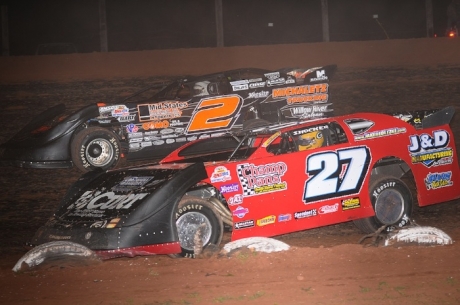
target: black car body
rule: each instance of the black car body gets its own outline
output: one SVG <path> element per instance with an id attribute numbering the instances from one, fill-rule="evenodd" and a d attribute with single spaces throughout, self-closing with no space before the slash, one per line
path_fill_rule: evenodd
<path id="1" fill-rule="evenodd" d="M 3 152 L 0 158 L 1 165 L 35 168 L 68 168 L 74 165 L 84 172 L 99 168 L 108 169 L 115 167 L 121 157 L 126 156 L 128 160 L 159 159 L 187 142 L 203 138 L 220 136 L 228 132 L 256 127 L 266 124 L 282 124 L 288 122 L 321 118 L 332 116 L 332 104 L 329 100 L 329 79 L 336 69 L 335 65 L 306 69 L 298 69 L 286 68 L 276 71 L 248 68 L 177 80 L 160 89 L 156 86 L 146 88 L 120 101 L 110 104 L 92 104 L 66 116 L 65 106 L 61 104 L 47 110 L 38 116 L 11 139 L 1 145 Z"/>

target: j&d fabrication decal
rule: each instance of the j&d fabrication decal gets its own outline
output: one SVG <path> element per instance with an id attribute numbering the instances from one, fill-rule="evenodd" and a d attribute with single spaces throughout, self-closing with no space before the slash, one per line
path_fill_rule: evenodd
<path id="1" fill-rule="evenodd" d="M 411 155 L 411 160 L 413 164 L 421 163 L 427 167 L 438 166 L 452 163 L 453 159 L 453 151 L 451 147 L 446 147 L 449 143 L 449 134 L 444 130 L 437 130 L 439 131 L 434 131 L 432 136 L 428 134 L 416 135 L 410 136 L 410 144 L 408 148 Z"/>

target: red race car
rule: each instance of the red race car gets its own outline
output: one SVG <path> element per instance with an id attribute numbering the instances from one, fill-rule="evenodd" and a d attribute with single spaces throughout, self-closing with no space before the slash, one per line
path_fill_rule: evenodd
<path id="1" fill-rule="evenodd" d="M 305 122 L 288 126 L 263 127 L 239 134 L 199 140 L 184 145 L 156 164 L 97 173 L 87 173 L 71 188 L 50 221 L 38 231 L 32 241 L 35 245 L 64 240 L 84 245 L 101 256 L 107 258 L 123 255 L 176 254 L 193 257 L 197 240 L 205 247 L 210 244 L 219 244 L 225 227 L 232 231 L 232 240 L 255 236 L 267 237 L 344 222 L 352 221 L 365 232 L 373 232 L 385 225 L 388 231 L 409 224 L 414 203 L 424 206 L 460 198 L 460 176 L 454 136 L 449 126 L 455 108 L 450 107 L 437 111 L 425 111 L 394 114 L 360 113 Z M 414 201 L 411 188 L 406 183 L 415 186 L 418 201 Z"/>

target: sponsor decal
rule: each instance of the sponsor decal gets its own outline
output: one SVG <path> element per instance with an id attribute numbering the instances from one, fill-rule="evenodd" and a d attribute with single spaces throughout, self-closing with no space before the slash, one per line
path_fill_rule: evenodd
<path id="1" fill-rule="evenodd" d="M 125 116 L 129 115 L 129 109 L 125 106 L 123 105 L 121 105 L 111 111 L 111 115 L 114 117 L 118 117 Z"/>
<path id="2" fill-rule="evenodd" d="M 136 149 L 140 148 L 140 144 L 138 143 L 130 143 L 129 146 L 130 149 Z"/>
<path id="3" fill-rule="evenodd" d="M 439 131 L 434 131 L 432 136 L 428 134 L 416 135 L 410 136 L 410 144 L 407 148 L 411 154 L 411 160 L 413 164 L 421 163 L 427 167 L 438 166 L 452 163 L 453 157 L 453 151 L 451 147 L 447 147 L 450 139 L 448 132 L 444 130 L 437 130 Z"/>
<path id="4" fill-rule="evenodd" d="M 101 116 L 105 117 L 109 115 L 115 116 L 119 116 L 123 115 L 124 112 L 126 116 L 129 112 L 129 109 L 124 105 L 111 105 L 107 106 L 98 107 L 100 115 Z"/>
<path id="5" fill-rule="evenodd" d="M 274 86 L 278 85 L 285 84 L 285 79 L 283 78 L 279 78 L 272 80 L 268 80 L 267 82 L 267 86 Z"/>
<path id="6" fill-rule="evenodd" d="M 298 219 L 308 218 L 313 217 L 317 215 L 317 210 L 315 209 L 310 209 L 312 210 L 307 210 L 299 212 L 295 212 L 294 214 L 294 218 L 297 220 Z"/>
<path id="7" fill-rule="evenodd" d="M 171 144 L 175 142 L 175 140 L 173 139 L 166 139 L 166 143 L 169 144 Z"/>
<path id="8" fill-rule="evenodd" d="M 152 142 L 146 141 L 148 142 L 141 142 L 141 147 L 146 148 L 144 147 L 149 147 L 153 145 Z"/>
<path id="9" fill-rule="evenodd" d="M 128 124 L 126 127 L 126 131 L 129 133 L 137 133 L 139 129 L 139 127 L 137 125 L 133 124 Z"/>
<path id="10" fill-rule="evenodd" d="M 263 226 L 275 223 L 276 219 L 276 217 L 275 215 L 272 215 L 265 217 L 261 219 L 257 220 L 257 226 Z"/>
<path id="11" fill-rule="evenodd" d="M 315 105 L 303 107 L 304 106 L 289 108 L 290 112 L 291 112 L 291 116 L 298 117 L 304 117 L 305 115 L 309 115 L 313 113 L 327 112 L 333 110 L 328 109 L 328 106 L 332 104 L 326 104 L 324 105 Z"/>
<path id="12" fill-rule="evenodd" d="M 98 120 L 96 121 L 100 124 L 110 124 L 111 122 L 111 120 Z"/>
<path id="13" fill-rule="evenodd" d="M 139 138 L 139 137 L 141 138 L 145 135 L 141 132 L 135 132 L 128 134 L 128 138 Z"/>
<path id="14" fill-rule="evenodd" d="M 264 194 L 279 191 L 283 191 L 287 189 L 287 182 L 282 180 L 283 175 L 287 172 L 287 165 L 283 162 L 257 165 L 246 163 L 237 165 L 238 178 L 242 187 L 244 197 Z"/>
<path id="15" fill-rule="evenodd" d="M 406 132 L 406 128 L 402 128 L 396 127 L 395 128 L 391 128 L 384 130 L 369 132 L 357 135 L 354 136 L 355 141 L 366 140 L 371 139 L 388 136 L 400 134 Z"/>
<path id="16" fill-rule="evenodd" d="M 254 227 L 254 220 L 245 220 L 247 221 L 238 222 L 234 224 L 234 228 L 238 230 L 238 229 L 242 229 Z"/>
<path id="17" fill-rule="evenodd" d="M 326 75 L 325 70 L 316 70 L 316 77 L 312 78 L 310 78 L 310 82 L 321 81 L 327 81 L 328 79 L 328 77 Z"/>
<path id="18" fill-rule="evenodd" d="M 197 136 L 189 136 L 191 137 L 187 137 L 187 141 L 193 141 L 197 139 Z"/>
<path id="19" fill-rule="evenodd" d="M 145 136 L 157 135 L 158 133 L 158 131 L 147 131 L 145 132 L 144 133 Z"/>
<path id="20" fill-rule="evenodd" d="M 274 80 L 280 77 L 280 73 L 278 72 L 270 72 L 272 73 L 268 73 L 264 74 L 265 77 L 270 80 Z"/>
<path id="21" fill-rule="evenodd" d="M 161 121 L 153 121 L 142 123 L 142 128 L 147 131 L 149 130 L 158 129 L 162 129 L 167 128 L 171 125 L 169 125 L 169 121 L 165 120 Z"/>
<path id="22" fill-rule="evenodd" d="M 129 140 L 129 143 L 139 143 L 143 141 L 143 138 L 133 138 Z"/>
<path id="23" fill-rule="evenodd" d="M 249 211 L 249 209 L 239 206 L 233 211 L 233 216 L 235 216 L 239 218 L 243 218 Z"/>
<path id="24" fill-rule="evenodd" d="M 179 134 L 184 133 L 185 129 L 183 128 L 176 128 L 175 127 L 174 132 Z"/>
<path id="25" fill-rule="evenodd" d="M 185 125 L 184 123 L 179 120 L 171 120 L 170 122 L 170 126 L 173 127 L 177 126 L 181 126 Z"/>
<path id="26" fill-rule="evenodd" d="M 117 195 L 113 192 L 105 192 L 103 193 L 99 191 L 85 191 L 76 202 L 70 205 L 67 209 L 72 210 L 72 209 L 79 210 L 87 209 L 88 210 L 124 209 L 129 209 L 133 204 L 150 194 L 148 193 L 139 193 L 135 194 L 133 193 L 129 194 Z"/>
<path id="27" fill-rule="evenodd" d="M 328 94 L 318 94 L 314 95 L 304 95 L 300 96 L 290 97 L 287 98 L 287 102 L 289 105 L 299 103 L 318 102 L 326 102 L 328 99 Z"/>
<path id="28" fill-rule="evenodd" d="M 161 136 L 162 135 L 172 134 L 174 131 L 174 129 L 166 128 L 168 129 L 162 129 L 160 132 Z"/>
<path id="29" fill-rule="evenodd" d="M 452 176 L 452 172 L 450 171 L 446 171 L 448 172 L 433 173 L 429 173 L 424 180 L 427 190 L 433 190 L 445 187 L 449 187 L 453 185 L 453 183 L 451 180 Z"/>
<path id="30" fill-rule="evenodd" d="M 232 88 L 233 91 L 240 91 L 249 89 L 249 88 L 248 84 L 243 84 L 245 85 L 233 85 Z"/>
<path id="31" fill-rule="evenodd" d="M 186 138 L 184 137 L 179 137 L 181 138 L 177 138 L 176 141 L 177 142 L 185 142 L 186 140 Z"/>
<path id="32" fill-rule="evenodd" d="M 220 188 L 220 192 L 223 193 L 227 193 L 239 191 L 239 184 L 237 183 L 231 183 L 233 184 L 222 185 Z"/>
<path id="33" fill-rule="evenodd" d="M 139 121 L 159 121 L 167 119 L 171 119 L 179 117 L 182 115 L 182 110 L 188 106 L 188 102 L 174 101 L 169 102 L 161 102 L 153 104 L 142 104 L 138 105 Z"/>
<path id="34" fill-rule="evenodd" d="M 323 83 L 325 84 L 307 85 L 299 86 L 282 88 L 274 89 L 272 91 L 272 97 L 274 98 L 279 97 L 300 96 L 305 95 L 309 95 L 323 93 L 328 93 L 328 83 Z"/>
<path id="35" fill-rule="evenodd" d="M 296 130 L 291 133 L 295 136 L 306 134 L 317 131 L 321 131 L 329 128 L 328 125 L 317 125 L 319 126 L 310 127 L 305 129 L 297 130 Z"/>
<path id="36" fill-rule="evenodd" d="M 144 139 L 144 141 L 152 141 L 161 139 L 160 137 L 156 136 L 146 136 L 142 139 Z"/>
<path id="37" fill-rule="evenodd" d="M 243 198 L 242 194 L 237 194 L 229 198 L 228 203 L 230 206 L 237 205 L 243 203 Z"/>
<path id="38" fill-rule="evenodd" d="M 333 205 L 326 205 L 319 208 L 318 211 L 319 214 L 324 214 L 333 213 L 338 211 L 338 208 L 339 204 L 337 203 Z"/>
<path id="39" fill-rule="evenodd" d="M 135 120 L 136 116 L 135 114 L 128 114 L 130 115 L 121 116 L 116 119 L 120 122 L 130 122 Z"/>
<path id="40" fill-rule="evenodd" d="M 166 142 L 163 140 L 155 140 L 157 141 L 153 141 L 152 144 L 155 145 L 162 145 Z"/>
<path id="41" fill-rule="evenodd" d="M 210 179 L 212 183 L 219 182 L 224 182 L 230 180 L 231 180 L 231 175 L 229 170 L 224 166 L 219 166 L 215 168 L 212 174 Z"/>
<path id="42" fill-rule="evenodd" d="M 262 91 L 258 92 L 251 92 L 248 94 L 248 98 L 264 98 L 268 96 L 270 94 L 269 91 Z"/>
<path id="43" fill-rule="evenodd" d="M 262 82 L 262 78 L 257 78 L 255 79 L 249 79 L 249 83 Z"/>
<path id="44" fill-rule="evenodd" d="M 202 134 L 204 135 L 200 135 L 199 138 L 199 139 L 203 139 L 210 138 L 210 135 L 208 134 Z"/>
<path id="45" fill-rule="evenodd" d="M 342 206 L 342 210 L 348 210 L 358 208 L 360 207 L 360 201 L 359 197 L 353 197 L 355 198 L 351 198 L 342 200 L 341 204 Z"/>
<path id="46" fill-rule="evenodd" d="M 258 88 L 262 88 L 265 87 L 266 83 L 264 82 L 254 82 L 256 83 L 251 83 L 249 84 L 249 88 L 254 89 Z"/>
<path id="47" fill-rule="evenodd" d="M 235 86 L 240 85 L 247 84 L 250 82 L 247 80 L 237 80 L 239 81 L 234 81 L 230 82 L 230 84 Z"/>
<path id="48" fill-rule="evenodd" d="M 286 222 L 291 220 L 292 219 L 292 215 L 290 214 L 282 214 L 278 216 L 278 222 Z"/>

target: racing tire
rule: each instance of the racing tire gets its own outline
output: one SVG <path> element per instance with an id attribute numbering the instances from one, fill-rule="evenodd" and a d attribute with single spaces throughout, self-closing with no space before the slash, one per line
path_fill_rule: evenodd
<path id="1" fill-rule="evenodd" d="M 104 128 L 98 127 L 90 127 L 81 131 L 75 135 L 71 143 L 71 154 L 74 165 L 83 172 L 87 172 L 95 170 L 99 168 L 103 170 L 107 170 L 116 167 L 120 159 L 121 153 L 120 141 L 118 139 L 112 132 Z"/>
<path id="2" fill-rule="evenodd" d="M 211 245 L 218 246 L 220 245 L 223 235 L 223 222 L 219 214 L 212 204 L 206 200 L 197 197 L 189 196 L 185 196 L 180 201 L 175 215 L 177 231 L 182 252 L 180 254 L 170 255 L 173 257 L 178 257 L 195 258 L 202 250 Z"/>
<path id="3" fill-rule="evenodd" d="M 259 127 L 264 127 L 269 125 L 271 123 L 267 121 L 262 119 L 250 119 L 244 122 L 243 123 L 243 130 L 250 130 Z"/>
<path id="4" fill-rule="evenodd" d="M 383 226 L 387 226 L 385 229 L 386 232 L 392 231 L 397 228 L 401 228 L 409 223 L 413 208 L 413 198 L 410 190 L 404 182 L 399 179 L 389 176 L 379 176 L 375 179 L 371 179 L 369 190 L 369 195 L 376 216 L 355 220 L 354 219 L 354 224 L 362 231 L 367 234 L 376 232 L 380 228 Z"/>

